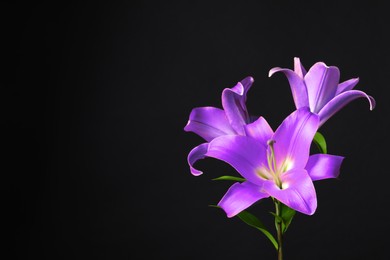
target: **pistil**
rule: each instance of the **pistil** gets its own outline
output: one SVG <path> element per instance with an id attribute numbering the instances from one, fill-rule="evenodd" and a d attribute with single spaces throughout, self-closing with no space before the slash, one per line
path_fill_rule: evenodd
<path id="1" fill-rule="evenodd" d="M 279 178 L 279 171 L 277 168 L 275 157 L 274 149 L 274 145 L 276 141 L 271 139 L 271 140 L 268 141 L 267 144 L 269 147 L 269 149 L 267 155 L 268 166 L 271 174 L 272 174 L 275 182 L 278 187 L 282 189 L 282 184 Z"/>

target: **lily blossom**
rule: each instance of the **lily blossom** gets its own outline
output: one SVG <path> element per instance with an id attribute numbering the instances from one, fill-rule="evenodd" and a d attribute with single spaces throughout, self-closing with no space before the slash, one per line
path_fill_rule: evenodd
<path id="1" fill-rule="evenodd" d="M 200 136 L 207 141 L 207 142 L 193 148 L 190 152 L 187 158 L 191 173 L 196 176 L 203 173 L 193 167 L 194 162 L 205 157 L 205 153 L 207 150 L 207 146 L 210 141 L 217 137 L 225 135 L 245 135 L 245 131 L 244 126 L 254 121 L 248 113 L 246 106 L 247 93 L 255 80 L 251 76 L 248 76 L 231 88 L 225 88 L 222 93 L 222 109 L 214 107 L 199 107 L 192 109 L 187 125 L 184 128 L 185 131 L 194 133 Z"/>
<path id="2" fill-rule="evenodd" d="M 320 180 L 330 178 L 334 178 L 338 176 L 343 157 L 326 154 L 309 155 L 311 142 L 319 126 L 319 119 L 318 115 L 311 113 L 306 106 L 295 111 L 286 118 L 274 133 L 266 120 L 262 117 L 250 124 L 244 126 L 245 135 L 223 135 L 214 139 L 210 143 L 203 147 L 205 151 L 205 156 L 221 160 L 229 164 L 239 172 L 247 181 L 233 184 L 218 204 L 226 213 L 228 217 L 232 217 L 239 213 L 258 201 L 271 196 L 293 209 L 308 215 L 314 214 L 317 204 L 316 192 L 313 184 L 313 180 Z"/>
<path id="3" fill-rule="evenodd" d="M 277 67 L 273 68 L 269 71 L 269 78 L 276 72 L 283 72 L 286 76 L 289 82 L 296 108 L 298 109 L 305 106 L 309 107 L 311 112 L 318 114 L 320 118 L 320 126 L 322 125 L 332 116 L 351 101 L 358 98 L 363 97 L 367 98 L 370 106 L 370 110 L 373 110 L 375 106 L 375 101 L 373 97 L 368 95 L 364 92 L 359 90 L 353 90 L 360 78 L 355 78 L 339 83 L 340 76 L 340 72 L 338 68 L 334 66 L 328 66 L 322 62 L 316 62 L 306 73 L 306 70 L 301 63 L 299 58 L 295 57 L 294 60 L 294 71 L 289 69 Z"/>

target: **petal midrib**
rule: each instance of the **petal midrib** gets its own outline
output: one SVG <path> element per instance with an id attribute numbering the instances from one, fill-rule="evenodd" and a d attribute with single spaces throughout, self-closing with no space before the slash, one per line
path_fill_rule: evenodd
<path id="1" fill-rule="evenodd" d="M 322 76 L 320 82 L 319 86 L 319 91 L 317 91 L 316 96 L 314 102 L 314 107 L 312 112 L 317 113 L 318 113 L 317 108 L 319 104 L 319 101 L 318 101 L 321 96 L 323 92 L 323 87 L 324 81 L 328 73 L 329 68 L 325 68 L 325 71 Z"/>
<path id="2" fill-rule="evenodd" d="M 294 154 L 296 146 L 295 143 L 296 145 L 297 140 L 300 135 L 300 134 L 303 130 L 306 123 L 309 119 L 311 115 L 309 114 L 308 114 L 300 126 L 294 139 L 292 143 L 289 148 L 289 155 Z M 281 166 L 283 169 L 283 167 L 285 163 L 287 158 L 285 158 Z"/>

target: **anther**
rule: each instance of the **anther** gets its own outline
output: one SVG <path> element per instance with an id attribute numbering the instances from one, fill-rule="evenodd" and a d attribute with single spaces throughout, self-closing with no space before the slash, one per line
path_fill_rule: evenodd
<path id="1" fill-rule="evenodd" d="M 272 139 L 271 139 L 267 141 L 267 145 L 269 146 L 273 146 L 274 143 L 276 143 L 276 141 Z"/>

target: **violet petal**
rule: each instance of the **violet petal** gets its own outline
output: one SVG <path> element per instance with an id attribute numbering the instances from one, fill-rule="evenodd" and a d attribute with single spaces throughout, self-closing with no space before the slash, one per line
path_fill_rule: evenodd
<path id="1" fill-rule="evenodd" d="M 336 95 L 340 94 L 341 93 L 346 91 L 351 90 L 356 86 L 359 81 L 359 78 L 354 78 L 349 80 L 348 80 L 338 84 L 337 91 L 336 90 Z"/>
<path id="2" fill-rule="evenodd" d="M 296 57 L 294 59 L 294 71 L 299 77 L 303 79 L 305 77 L 306 73 L 307 73 L 305 68 L 303 66 L 300 60 L 300 58 Z"/>
<path id="3" fill-rule="evenodd" d="M 215 158 L 223 161 L 229 164 L 234 168 L 246 179 L 251 182 L 261 186 L 264 180 L 257 173 L 258 169 L 263 165 L 266 165 L 266 147 L 259 144 L 257 140 L 251 137 L 234 135 L 229 135 L 216 138 L 210 142 L 206 156 Z"/>
<path id="4" fill-rule="evenodd" d="M 222 105 L 229 121 L 233 129 L 239 134 L 244 135 L 244 131 L 243 126 L 250 122 L 250 118 L 247 110 L 245 102 L 247 97 L 246 98 L 247 93 L 251 86 L 253 82 L 253 77 L 247 77 L 242 81 L 243 83 L 239 82 L 232 88 L 227 88 L 223 90 L 222 95 Z"/>
<path id="5" fill-rule="evenodd" d="M 307 73 L 304 79 L 307 89 L 309 99 L 309 103 L 311 111 L 317 114 L 323 106 L 335 96 L 340 77 L 340 73 L 338 68 L 334 66 L 328 66 L 322 62 L 318 62 L 313 65 Z"/>
<path id="6" fill-rule="evenodd" d="M 195 108 L 191 111 L 188 122 L 184 129 L 184 130 L 189 132 L 193 132 L 198 135 L 205 139 L 206 141 L 210 141 L 218 136 L 230 134 L 235 134 L 235 132 L 231 126 L 223 110 L 218 108 L 212 107 L 198 107 L 200 108 Z"/>
<path id="7" fill-rule="evenodd" d="M 207 151 L 208 143 L 204 143 L 202 144 L 197 146 L 191 150 L 187 157 L 188 165 L 189 163 L 191 173 L 196 176 L 198 176 L 202 174 L 203 172 L 196 169 L 193 166 L 195 163 L 197 161 L 204 158 Z"/>
<path id="8" fill-rule="evenodd" d="M 273 197 L 280 201 L 289 207 L 304 214 L 311 215 L 315 212 L 317 205 L 316 192 L 312 181 L 306 170 L 302 169 L 294 169 L 284 173 L 281 177 L 282 185 L 282 189 L 280 188 L 271 180 L 264 183 L 263 190 Z"/>
<path id="9" fill-rule="evenodd" d="M 309 106 L 308 94 L 306 86 L 304 80 L 297 74 L 293 71 L 289 69 L 279 68 L 281 67 L 274 67 L 276 68 L 272 68 L 269 72 L 269 77 L 271 77 L 274 73 L 279 72 L 283 72 L 287 78 L 289 82 L 292 94 L 296 108 L 298 109 L 302 107 Z"/>
<path id="10" fill-rule="evenodd" d="M 358 98 L 365 97 L 369 102 L 370 106 L 370 110 L 374 110 L 376 102 L 374 98 L 368 95 L 362 91 L 356 90 L 350 90 L 342 93 L 338 95 L 331 100 L 320 110 L 318 114 L 320 117 L 320 125 L 324 124 L 327 120 L 342 108 L 349 103 L 354 100 Z"/>
<path id="11" fill-rule="evenodd" d="M 274 133 L 272 129 L 269 125 L 267 121 L 262 117 L 259 117 L 257 120 L 252 123 L 247 125 L 244 127 L 246 135 L 252 137 L 256 139 L 261 143 L 265 145 L 267 144 L 267 141 L 271 139 Z"/>
<path id="12" fill-rule="evenodd" d="M 226 193 L 218 204 L 226 213 L 229 218 L 234 216 L 246 209 L 259 200 L 264 198 L 269 197 L 269 195 L 260 191 L 260 187 L 250 182 L 246 181 L 247 182 L 233 184 Z"/>
<path id="13" fill-rule="evenodd" d="M 333 178 L 337 178 L 340 172 L 340 167 L 344 157 L 340 156 L 325 154 L 315 154 L 310 156 L 307 164 L 305 168 L 313 181 L 321 180 L 326 179 Z"/>
<path id="14" fill-rule="evenodd" d="M 274 147 L 277 166 L 280 167 L 286 162 L 289 164 L 285 170 L 293 168 L 304 168 L 308 159 L 312 140 L 318 128 L 319 120 L 318 116 L 310 112 L 308 107 L 304 107 L 293 112 L 286 118 L 278 128 L 272 138 L 275 142 Z"/>

